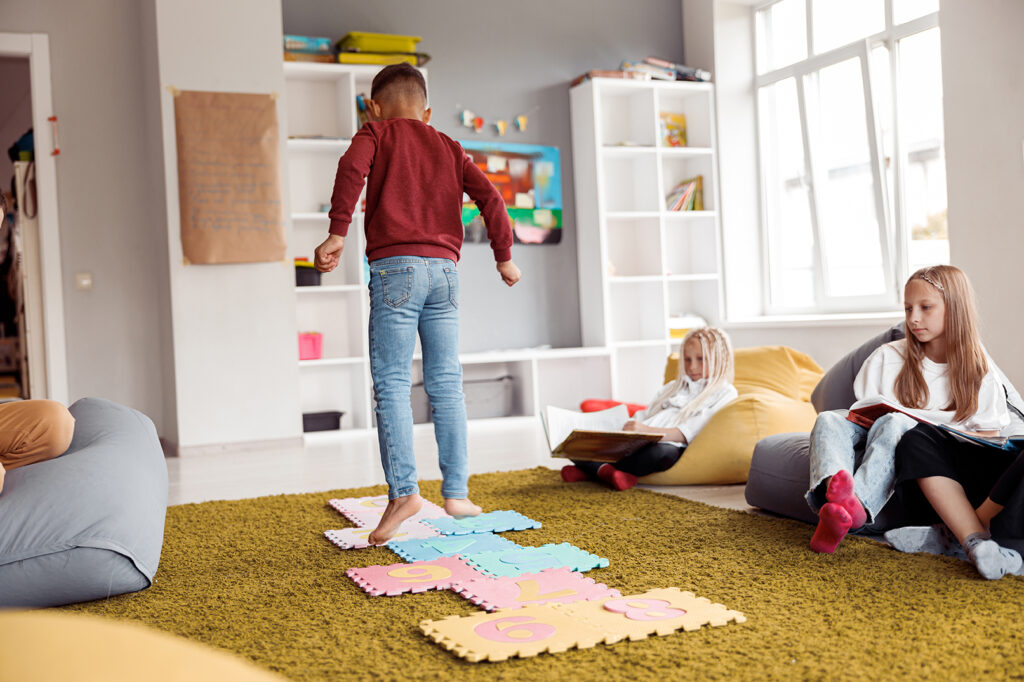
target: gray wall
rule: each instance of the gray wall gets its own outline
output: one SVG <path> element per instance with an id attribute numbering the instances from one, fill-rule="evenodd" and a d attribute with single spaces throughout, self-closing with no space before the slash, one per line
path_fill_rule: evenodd
<path id="1" fill-rule="evenodd" d="M 160 272 L 166 259 L 165 214 L 153 212 L 149 179 L 152 165 L 146 154 L 146 132 L 142 114 L 142 69 L 139 57 L 147 48 L 140 35 L 140 4 L 135 0 L 91 0 L 82 3 L 63 0 L 0 0 L 0 31 L 20 33 L 41 32 L 49 35 L 54 112 L 59 117 L 61 154 L 57 161 L 57 175 L 69 391 L 71 401 L 87 395 L 108 398 L 146 412 L 162 428 L 164 399 L 159 306 Z M 74 290 L 74 273 L 87 271 L 95 275 L 92 291 Z"/>
<path id="2" fill-rule="evenodd" d="M 681 5 L 679 0 L 636 0 L 630 3 L 584 0 L 497 2 L 462 0 L 438 0 L 414 2 L 407 0 L 282 0 L 284 33 L 340 38 L 350 30 L 421 36 L 419 48 L 433 57 L 427 67 L 434 126 L 457 139 L 500 139 L 491 129 L 478 134 L 458 124 L 457 116 L 464 107 L 491 121 L 527 112 L 529 123 L 525 133 L 508 132 L 503 141 L 550 145 L 561 149 L 565 232 L 561 244 L 546 246 L 516 246 L 512 257 L 524 274 L 515 290 L 514 307 L 494 305 L 502 288 L 487 244 L 466 244 L 460 268 L 462 283 L 462 351 L 539 346 L 572 347 L 580 344 L 576 235 L 575 215 L 568 82 L 577 75 L 594 68 L 615 69 L 622 59 L 640 59 L 651 54 L 682 62 Z"/>

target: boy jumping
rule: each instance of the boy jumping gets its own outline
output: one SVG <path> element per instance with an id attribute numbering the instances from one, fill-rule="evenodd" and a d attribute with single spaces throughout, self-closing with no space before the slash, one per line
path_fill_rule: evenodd
<path id="1" fill-rule="evenodd" d="M 331 204 L 329 236 L 315 251 L 315 267 L 325 273 L 337 267 L 358 197 L 366 181 L 365 234 L 370 273 L 369 349 L 381 459 L 389 491 L 389 503 L 378 526 L 368 537 L 370 544 L 386 544 L 402 522 L 417 513 L 421 506 L 413 446 L 413 424 L 410 400 L 411 366 L 417 332 L 422 346 L 424 384 L 430 403 L 443 480 L 441 489 L 446 513 L 458 517 L 478 515 L 482 510 L 468 499 L 466 416 L 458 342 L 459 279 L 456 268 L 464 233 L 460 210 L 464 192 L 475 202 L 483 216 L 500 277 L 510 287 L 520 279 L 520 271 L 511 260 L 512 230 L 502 196 L 456 141 L 430 127 L 425 81 L 417 69 L 405 63 L 384 67 L 373 80 L 370 98 L 366 103 L 370 119 L 357 133 L 338 165 Z"/>

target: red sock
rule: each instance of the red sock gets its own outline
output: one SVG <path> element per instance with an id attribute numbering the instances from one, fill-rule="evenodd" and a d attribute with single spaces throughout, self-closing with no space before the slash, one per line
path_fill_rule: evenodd
<path id="1" fill-rule="evenodd" d="M 589 478 L 584 471 L 575 465 L 566 465 L 561 470 L 561 477 L 564 482 L 578 482 L 587 480 Z"/>
<path id="2" fill-rule="evenodd" d="M 837 503 L 829 502 L 822 507 L 819 513 L 819 521 L 815 532 L 810 542 L 810 548 L 814 551 L 820 553 L 833 553 L 836 549 L 851 527 L 851 520 L 849 514 L 844 507 Z"/>
<path id="3" fill-rule="evenodd" d="M 612 465 L 605 463 L 598 470 L 598 476 L 616 490 L 623 491 L 634 487 L 637 483 L 637 477 L 619 470 Z"/>
<path id="4" fill-rule="evenodd" d="M 855 529 L 863 526 L 866 521 L 866 513 L 862 505 L 854 494 L 854 483 L 852 475 L 847 470 L 841 470 L 831 477 L 826 492 L 826 500 L 843 506 L 851 518 L 851 528 Z"/>

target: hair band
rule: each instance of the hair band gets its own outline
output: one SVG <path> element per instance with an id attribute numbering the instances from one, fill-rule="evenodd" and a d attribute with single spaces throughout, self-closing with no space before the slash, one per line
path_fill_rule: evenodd
<path id="1" fill-rule="evenodd" d="M 925 274 L 920 274 L 920 278 L 924 280 L 933 286 L 941 292 L 944 292 L 944 287 L 940 284 L 934 281 Z"/>

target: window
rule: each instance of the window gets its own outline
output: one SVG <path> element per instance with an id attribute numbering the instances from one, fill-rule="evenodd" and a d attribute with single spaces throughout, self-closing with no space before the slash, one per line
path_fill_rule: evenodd
<path id="1" fill-rule="evenodd" d="M 900 301 L 903 281 L 915 268 L 948 261 L 940 44 L 938 22 L 938 0 L 778 0 L 755 10 L 755 61 L 766 284 L 765 310 L 768 314 L 866 311 L 890 308 Z"/>

